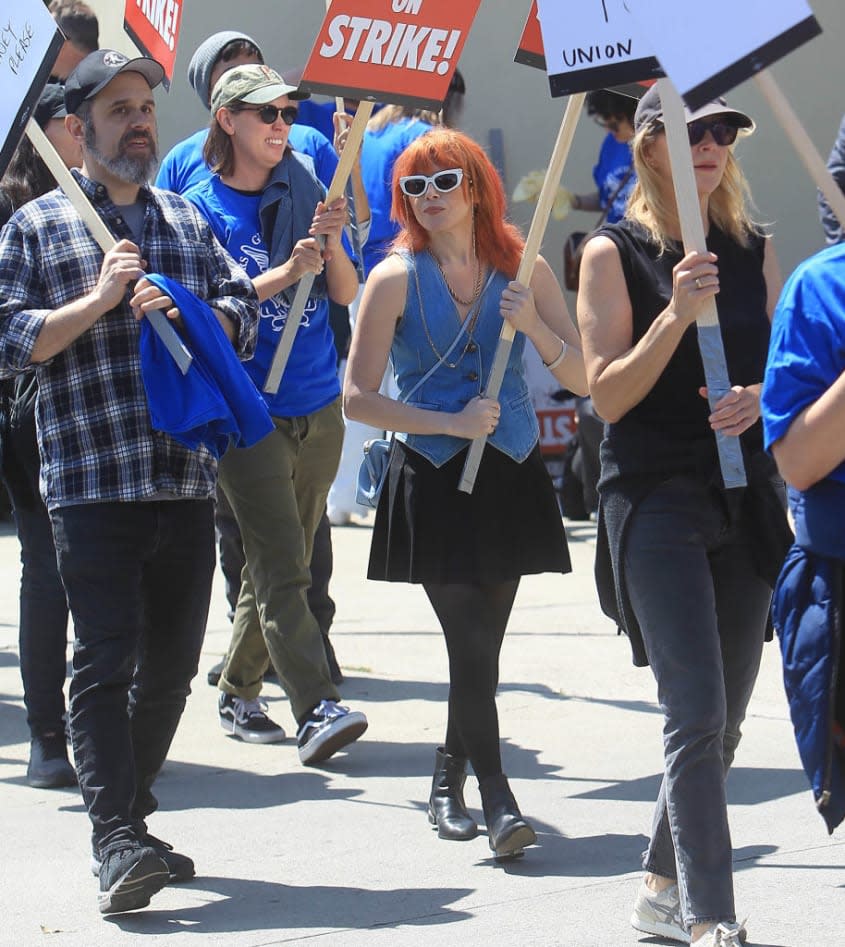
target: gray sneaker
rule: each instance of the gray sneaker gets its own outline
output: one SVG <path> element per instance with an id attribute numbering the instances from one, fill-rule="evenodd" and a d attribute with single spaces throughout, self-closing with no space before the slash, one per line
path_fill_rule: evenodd
<path id="1" fill-rule="evenodd" d="M 673 885 L 658 893 L 651 891 L 643 881 L 639 889 L 630 921 L 633 928 L 640 931 L 683 943 L 690 943 L 690 934 L 684 926 L 681 916 L 680 900 L 677 884 Z"/>

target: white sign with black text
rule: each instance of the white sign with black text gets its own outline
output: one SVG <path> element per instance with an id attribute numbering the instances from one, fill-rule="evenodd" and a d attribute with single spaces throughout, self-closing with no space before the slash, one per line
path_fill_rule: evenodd
<path id="1" fill-rule="evenodd" d="M 4 9 L 0 16 L 0 119 L 0 175 L 1 177 L 23 134 L 35 104 L 39 98 L 65 39 L 42 0 L 18 0 L 13 4 L 4 4 Z"/>
<path id="2" fill-rule="evenodd" d="M 690 108 L 695 110 L 762 70 L 822 31 L 806 0 L 710 0 L 704 5 L 683 0 L 624 0 L 640 29 L 649 39 L 663 67 Z"/>
<path id="3" fill-rule="evenodd" d="M 627 0 L 538 0 L 538 12 L 552 97 L 612 87 L 618 87 L 661 77 L 663 73 L 653 51 L 653 46 L 627 8 Z"/>

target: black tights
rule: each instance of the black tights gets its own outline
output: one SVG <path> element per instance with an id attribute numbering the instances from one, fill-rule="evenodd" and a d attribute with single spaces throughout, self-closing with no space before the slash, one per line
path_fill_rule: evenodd
<path id="1" fill-rule="evenodd" d="M 519 583 L 518 579 L 492 585 L 454 584 L 424 584 L 424 588 L 444 632 L 449 660 L 450 687 L 448 721 L 445 744 L 446 752 L 455 756 L 468 757 L 478 780 L 502 773 L 498 719 L 495 701 L 500 649 Z"/>

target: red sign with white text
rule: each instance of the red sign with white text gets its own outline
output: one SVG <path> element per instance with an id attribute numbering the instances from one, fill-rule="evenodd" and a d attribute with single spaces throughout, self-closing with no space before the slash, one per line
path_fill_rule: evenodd
<path id="1" fill-rule="evenodd" d="M 538 17 L 538 9 L 537 0 L 532 0 L 532 5 L 528 16 L 514 61 L 518 63 L 534 67 L 546 71 L 546 62 L 541 29 Z"/>
<path id="2" fill-rule="evenodd" d="M 165 78 L 163 83 L 168 90 L 172 78 L 182 18 L 182 9 L 184 0 L 126 0 L 124 15 L 124 28 L 134 43 L 143 54 L 158 61 L 165 68 Z"/>
<path id="3" fill-rule="evenodd" d="M 481 0 L 333 0 L 304 71 L 301 86 L 303 91 L 375 101 L 391 102 L 418 108 L 439 109 L 445 99 L 452 76 Z"/>

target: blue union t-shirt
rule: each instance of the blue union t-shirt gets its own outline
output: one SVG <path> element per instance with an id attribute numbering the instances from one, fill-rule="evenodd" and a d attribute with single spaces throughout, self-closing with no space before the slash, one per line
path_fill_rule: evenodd
<path id="1" fill-rule="evenodd" d="M 289 307 L 278 298 L 272 297 L 261 304 L 259 328 L 255 356 L 243 365 L 263 397 L 271 414 L 276 417 L 295 417 L 309 414 L 324 408 L 340 395 L 340 386 L 336 372 L 336 353 L 328 316 L 328 301 L 309 297 L 277 395 L 263 393 L 264 383 L 285 324 Z M 268 248 L 261 234 L 258 212 L 261 193 L 244 193 L 227 186 L 216 174 L 184 194 L 208 220 L 216 236 L 232 257 L 254 278 L 267 270 L 269 258 Z"/>

